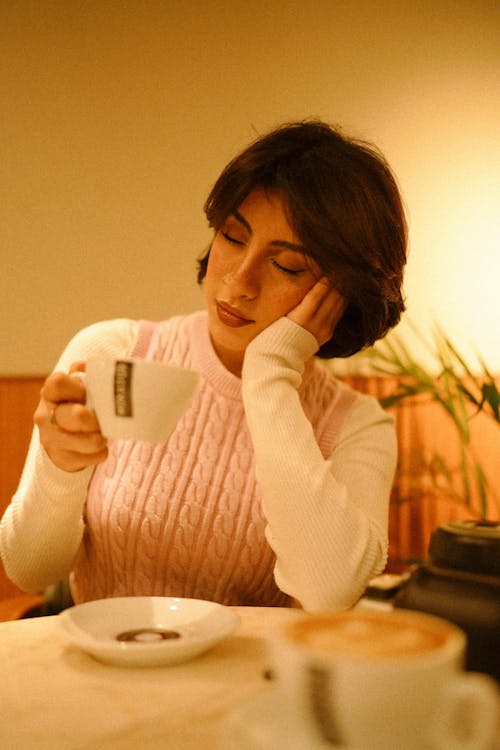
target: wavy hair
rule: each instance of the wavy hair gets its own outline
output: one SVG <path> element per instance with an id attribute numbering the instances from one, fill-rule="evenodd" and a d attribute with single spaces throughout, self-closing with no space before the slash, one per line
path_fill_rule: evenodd
<path id="1" fill-rule="evenodd" d="M 283 202 L 290 225 L 310 255 L 348 301 L 345 313 L 336 328 L 333 337 L 318 350 L 317 356 L 325 358 L 350 356 L 381 338 L 398 323 L 405 308 L 402 292 L 403 275 L 407 251 L 407 226 L 404 209 L 396 180 L 384 157 L 373 144 L 347 137 L 339 130 L 315 119 L 282 125 L 256 140 L 228 163 L 209 192 L 204 208 L 210 227 L 216 232 L 254 189 L 278 193 Z M 210 247 L 198 262 L 198 282 L 202 283 L 207 269 Z"/>

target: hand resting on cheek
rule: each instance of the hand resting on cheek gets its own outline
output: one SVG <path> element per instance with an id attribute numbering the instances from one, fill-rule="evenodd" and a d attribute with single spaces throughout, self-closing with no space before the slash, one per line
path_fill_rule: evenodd
<path id="1" fill-rule="evenodd" d="M 306 294 L 300 303 L 289 312 L 287 317 L 314 335 L 320 347 L 332 338 L 335 328 L 342 317 L 347 305 L 347 301 L 332 285 L 328 277 L 321 277 Z"/>

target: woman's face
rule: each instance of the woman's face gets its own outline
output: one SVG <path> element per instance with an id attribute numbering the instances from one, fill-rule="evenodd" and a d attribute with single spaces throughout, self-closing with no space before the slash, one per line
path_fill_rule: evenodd
<path id="1" fill-rule="evenodd" d="M 320 268 L 314 260 L 304 255 L 304 249 L 288 223 L 283 204 L 278 194 L 256 190 L 249 194 L 234 213 L 229 215 L 215 236 L 211 248 L 204 283 L 212 342 L 216 352 L 223 364 L 234 374 L 240 375 L 246 347 L 261 331 L 296 307 L 322 274 Z"/>

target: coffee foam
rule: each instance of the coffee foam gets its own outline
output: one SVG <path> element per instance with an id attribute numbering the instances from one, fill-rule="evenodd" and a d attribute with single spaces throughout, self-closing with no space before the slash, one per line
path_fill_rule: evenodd
<path id="1" fill-rule="evenodd" d="M 443 621 L 420 616 L 415 613 L 391 612 L 384 613 L 353 610 L 335 614 L 316 616 L 292 623 L 286 630 L 287 636 L 294 642 L 329 655 L 336 655 L 373 660 L 395 657 L 403 657 L 427 653 L 442 648 L 456 631 L 452 625 Z"/>

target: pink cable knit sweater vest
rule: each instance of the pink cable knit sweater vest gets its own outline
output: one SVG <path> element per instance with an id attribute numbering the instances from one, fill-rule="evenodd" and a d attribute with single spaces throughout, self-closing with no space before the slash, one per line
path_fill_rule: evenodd
<path id="1" fill-rule="evenodd" d="M 209 338 L 206 313 L 196 313 L 157 324 L 143 323 L 132 355 L 198 370 L 202 376 L 193 401 L 166 443 L 157 445 L 132 441 L 110 441 L 108 460 L 95 469 L 90 485 L 86 509 L 86 527 L 82 546 L 72 578 L 73 594 L 76 602 L 113 596 L 140 595 L 180 596 L 214 600 L 227 604 L 287 606 L 290 598 L 277 588 L 273 575 L 275 556 L 264 535 L 266 522 L 261 509 L 260 492 L 255 478 L 253 449 L 241 398 L 241 381 L 224 368 L 214 353 Z M 329 456 L 352 400 L 339 394 L 339 383 L 316 362 L 306 368 L 300 391 L 303 407 L 314 428 L 323 455 Z"/>

